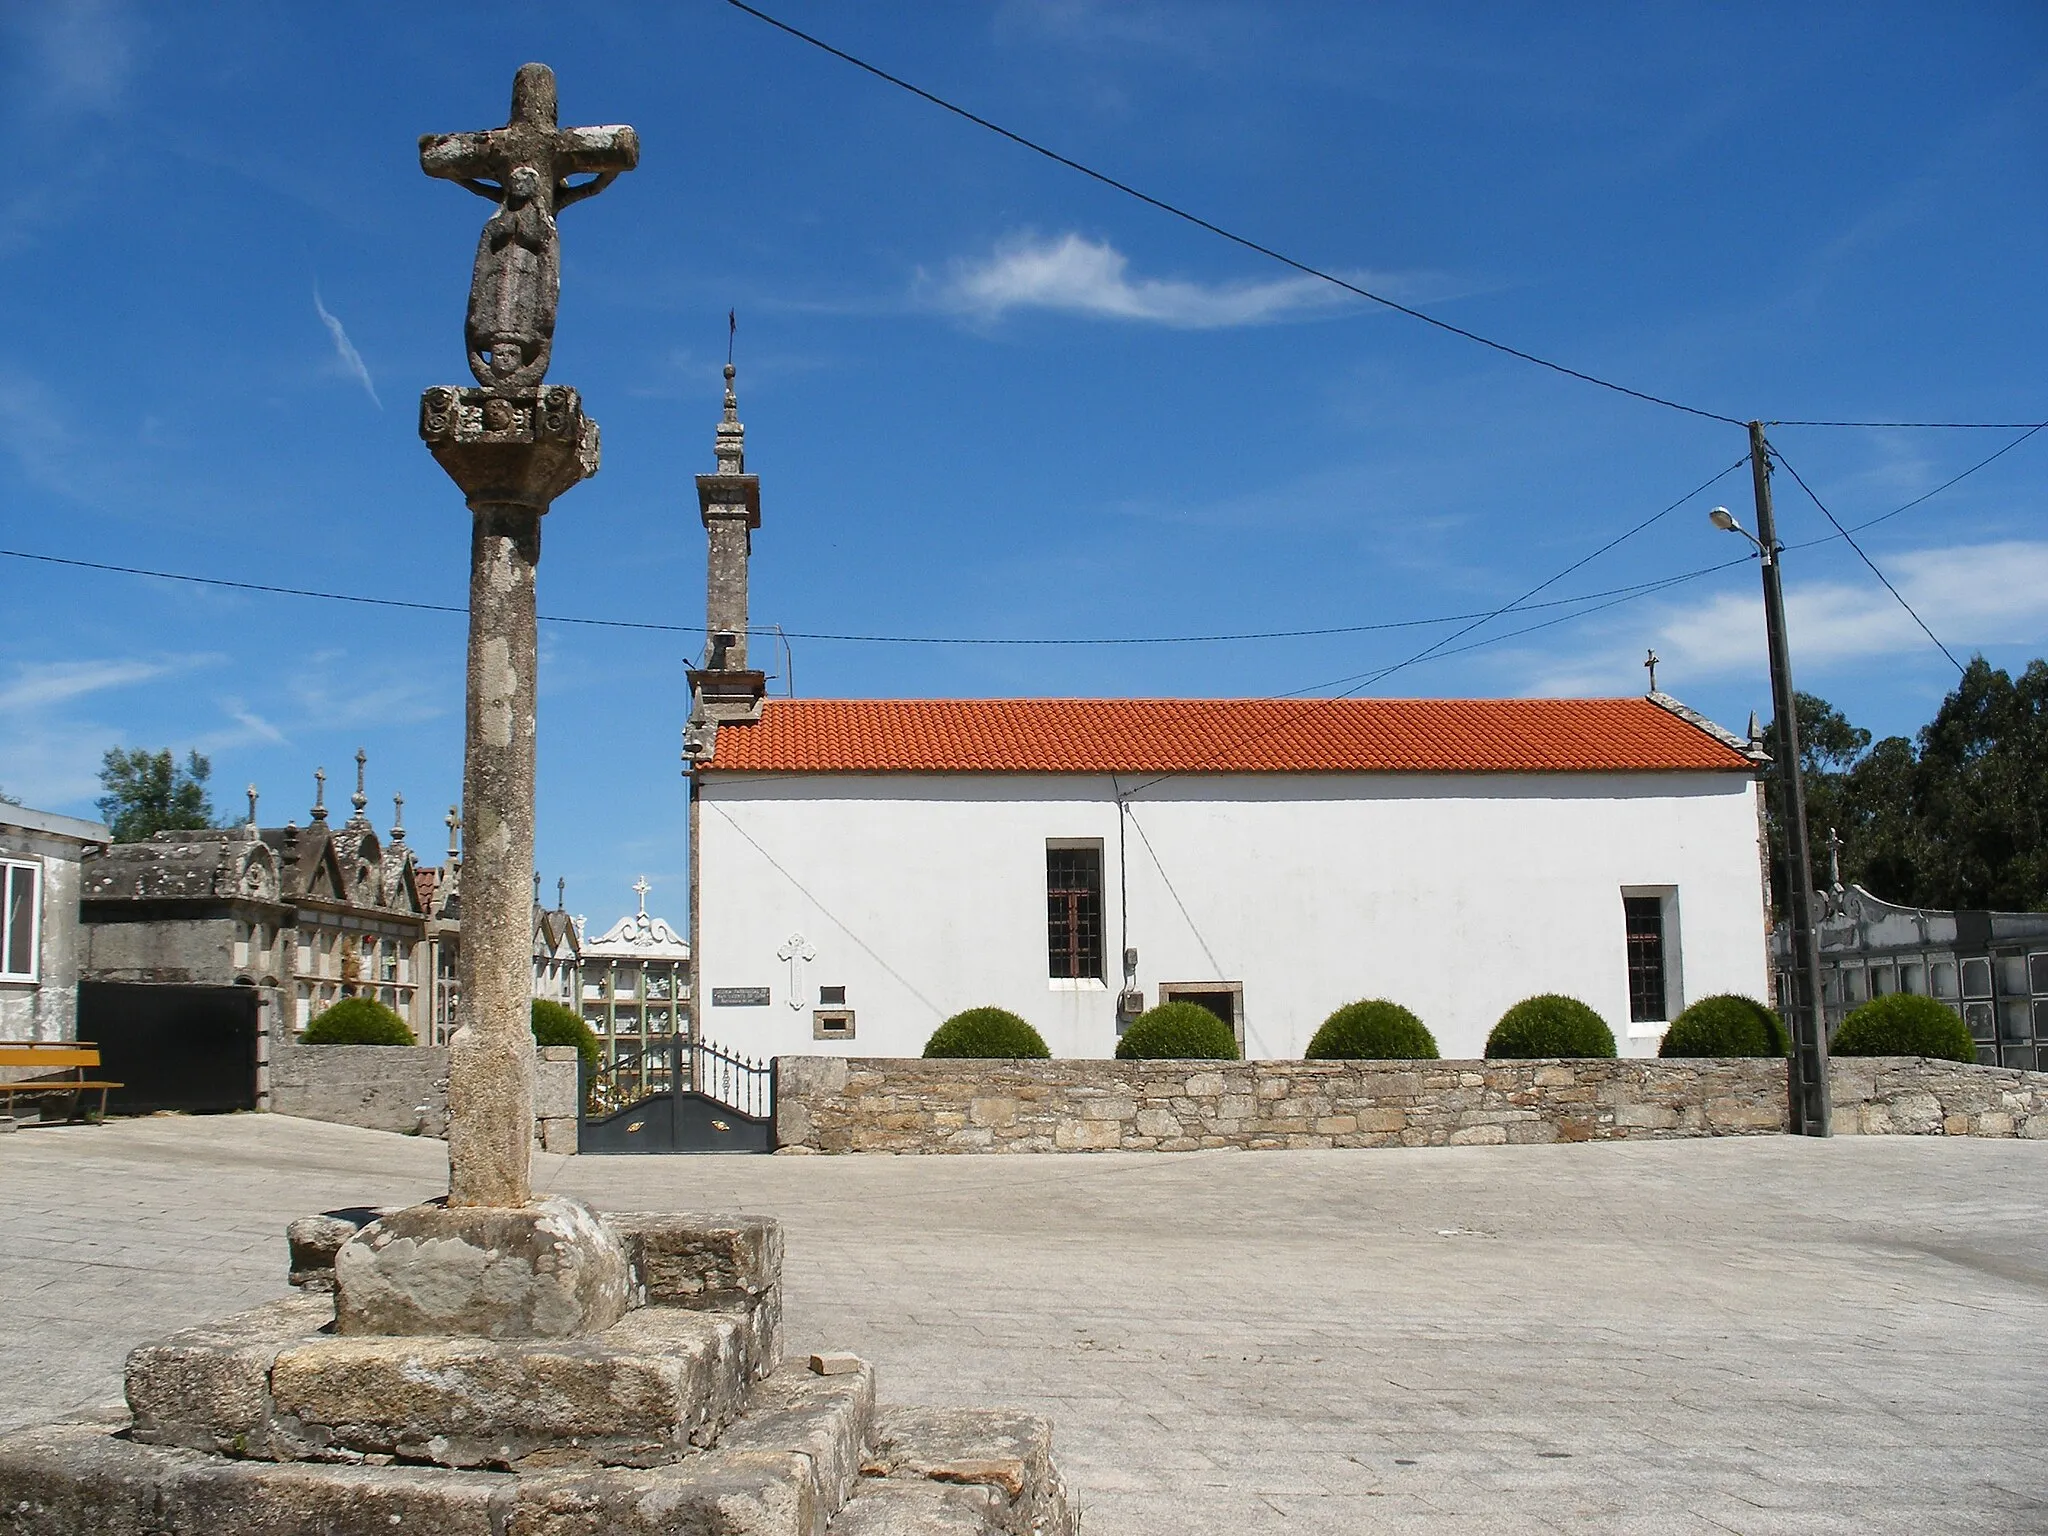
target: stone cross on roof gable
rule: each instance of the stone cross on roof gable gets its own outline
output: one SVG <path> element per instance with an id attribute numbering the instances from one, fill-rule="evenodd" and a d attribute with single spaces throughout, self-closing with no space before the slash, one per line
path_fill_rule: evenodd
<path id="1" fill-rule="evenodd" d="M 632 887 L 638 896 L 639 904 L 639 912 L 643 917 L 646 913 L 646 896 L 651 887 L 643 875 L 637 878 Z"/>
<path id="2" fill-rule="evenodd" d="M 367 758 L 366 751 L 360 747 L 355 755 L 356 767 L 356 789 L 351 798 L 351 803 L 354 809 L 352 820 L 364 820 L 368 799 L 365 788 L 365 774 Z"/>
<path id="3" fill-rule="evenodd" d="M 326 778 L 324 767 L 316 767 L 314 774 L 316 785 L 315 801 L 310 813 L 312 821 L 317 824 L 325 823 L 328 815 L 324 803 L 324 786 Z"/>
<path id="4" fill-rule="evenodd" d="M 428 175 L 452 181 L 501 205 L 484 226 L 477 250 L 465 332 L 469 366 L 481 386 L 508 394 L 537 388 L 549 367 L 559 290 L 559 253 L 555 213 L 598 192 L 638 163 L 639 143 L 634 129 L 623 125 L 559 128 L 556 80 L 548 66 L 530 62 L 516 72 L 508 123 L 492 130 L 421 136 L 420 165 Z M 571 185 L 568 176 L 588 173 L 594 179 Z"/>

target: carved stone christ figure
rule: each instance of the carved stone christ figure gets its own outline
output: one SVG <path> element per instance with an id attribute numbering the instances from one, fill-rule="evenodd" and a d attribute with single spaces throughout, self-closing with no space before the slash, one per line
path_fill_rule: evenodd
<path id="1" fill-rule="evenodd" d="M 499 394 L 524 394 L 537 388 L 549 366 L 559 289 L 559 253 L 555 213 L 597 193 L 638 162 L 637 133 L 627 125 L 558 129 L 556 84 L 552 71 L 542 64 L 526 64 L 515 75 L 509 121 L 502 129 L 421 137 L 421 167 L 429 175 L 451 180 L 500 205 L 484 226 L 477 250 L 465 330 L 469 366 L 480 385 Z M 571 185 L 568 176 L 588 173 L 592 179 Z"/>

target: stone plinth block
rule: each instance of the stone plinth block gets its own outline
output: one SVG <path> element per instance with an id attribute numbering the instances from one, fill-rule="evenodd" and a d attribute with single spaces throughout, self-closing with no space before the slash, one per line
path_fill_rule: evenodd
<path id="1" fill-rule="evenodd" d="M 303 1338 L 276 1353 L 270 1376 L 273 1454 L 284 1460 L 384 1455 L 453 1467 L 509 1469 L 558 1459 L 632 1466 L 656 1466 L 709 1443 L 740 1411 L 756 1370 L 741 1321 L 730 1316 L 671 1309 L 641 1309 L 597 1337 L 552 1340 L 352 1336 Z"/>
<path id="2" fill-rule="evenodd" d="M 765 1217 L 654 1212 L 606 1212 L 600 1219 L 624 1243 L 632 1266 L 638 1304 L 723 1309 L 750 1304 L 777 1288 L 784 1255 L 783 1233 L 778 1222 Z"/>
<path id="3" fill-rule="evenodd" d="M 333 1321 L 332 1298 L 318 1293 L 286 1297 L 221 1321 L 181 1331 L 131 1351 L 125 1366 L 125 1390 L 136 1440 L 235 1455 L 262 1456 L 270 1454 L 271 1408 L 269 1385 L 271 1363 L 282 1347 L 310 1337 Z"/>
<path id="4" fill-rule="evenodd" d="M 423 392 L 419 435 L 474 508 L 490 505 L 522 506 L 545 512 L 556 497 L 597 472 L 600 463 L 599 426 L 582 412 L 576 389 L 552 385 L 527 394 L 442 386 Z"/>
<path id="5" fill-rule="evenodd" d="M 393 1531 L 452 1536 L 500 1536 L 514 1491 L 511 1478 L 417 1467 L 281 1464 L 208 1455 L 197 1451 L 139 1444 L 117 1434 L 118 1424 L 70 1422 L 22 1430 L 0 1437 L 0 1530 L 11 1536 L 158 1536 L 232 1532 L 236 1536 L 389 1536 Z"/>
<path id="6" fill-rule="evenodd" d="M 381 1217 L 343 1245 L 336 1257 L 337 1327 L 345 1335 L 456 1335 L 487 1338 L 569 1337 L 600 1332 L 623 1318 L 629 1304 L 628 1260 L 624 1247 L 588 1207 L 574 1200 L 552 1196 L 518 1208 L 415 1206 Z"/>

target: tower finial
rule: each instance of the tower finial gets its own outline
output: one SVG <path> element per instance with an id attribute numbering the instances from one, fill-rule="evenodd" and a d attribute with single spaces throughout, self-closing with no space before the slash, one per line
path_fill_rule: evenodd
<path id="1" fill-rule="evenodd" d="M 394 793 L 394 820 L 390 835 L 391 843 L 395 846 L 403 842 L 405 835 L 403 820 L 404 797 L 402 793 Z"/>
<path id="2" fill-rule="evenodd" d="M 722 417 L 715 430 L 715 453 L 718 475 L 735 475 L 744 473 L 744 426 L 738 419 L 735 383 L 736 367 L 729 361 L 724 367 L 725 388 Z"/>
<path id="3" fill-rule="evenodd" d="M 324 824 L 327 819 L 327 811 L 324 802 L 324 787 L 326 776 L 323 767 L 316 767 L 314 775 L 316 786 L 315 801 L 310 811 L 311 820 L 316 824 Z"/>
<path id="4" fill-rule="evenodd" d="M 558 891 L 558 898 L 557 911 L 565 910 L 566 877 L 558 877 L 557 885 Z"/>
<path id="5" fill-rule="evenodd" d="M 450 834 L 447 855 L 449 864 L 458 864 L 460 860 L 460 851 L 458 837 L 462 820 L 458 806 L 451 804 L 444 822 Z"/>
<path id="6" fill-rule="evenodd" d="M 258 796 L 258 788 L 252 781 L 246 788 L 249 810 L 248 824 L 253 830 L 258 824 L 257 810 Z"/>
<path id="7" fill-rule="evenodd" d="M 357 768 L 357 779 L 356 788 L 351 800 L 355 815 L 353 819 L 363 819 L 368 802 L 365 789 L 366 751 L 360 746 L 355 756 Z"/>

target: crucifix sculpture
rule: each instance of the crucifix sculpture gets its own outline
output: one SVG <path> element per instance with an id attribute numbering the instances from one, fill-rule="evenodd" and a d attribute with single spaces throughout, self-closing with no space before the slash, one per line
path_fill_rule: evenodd
<path id="1" fill-rule="evenodd" d="M 510 393 L 536 388 L 549 367 L 559 291 L 559 249 L 555 213 L 596 194 L 637 164 L 639 145 L 635 129 L 620 125 L 559 129 L 556 80 L 547 65 L 523 65 L 516 74 L 508 123 L 497 129 L 420 137 L 420 161 L 427 175 L 451 180 L 500 206 L 485 224 L 477 246 L 465 331 L 469 365 L 480 386 Z M 571 184 L 567 177 L 590 173 L 592 180 Z"/>

